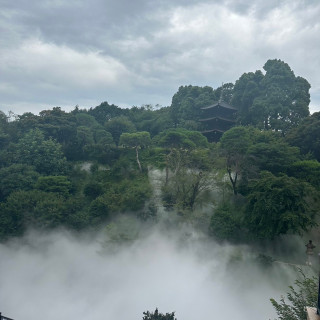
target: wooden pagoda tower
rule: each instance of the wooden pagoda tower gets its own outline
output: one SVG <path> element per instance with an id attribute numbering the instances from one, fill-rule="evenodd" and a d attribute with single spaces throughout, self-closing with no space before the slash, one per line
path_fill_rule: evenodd
<path id="1" fill-rule="evenodd" d="M 209 142 L 215 142 L 219 141 L 224 132 L 228 130 L 235 125 L 235 118 L 237 109 L 225 102 L 221 100 L 211 105 L 203 108 L 201 108 L 202 112 L 202 119 L 198 120 L 203 124 L 204 131 L 200 132 L 206 136 Z"/>

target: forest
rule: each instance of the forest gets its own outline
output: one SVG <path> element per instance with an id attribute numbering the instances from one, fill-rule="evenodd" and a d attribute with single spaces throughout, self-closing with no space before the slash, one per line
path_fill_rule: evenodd
<path id="1" fill-rule="evenodd" d="M 262 71 L 244 73 L 235 83 L 227 83 L 215 89 L 211 87 L 181 86 L 172 98 L 172 105 L 165 107 L 146 105 L 124 109 L 106 102 L 88 109 L 82 109 L 77 106 L 69 113 L 58 107 L 41 111 L 38 115 L 28 112 L 21 115 L 0 113 L 0 241 L 23 235 L 28 228 L 46 229 L 65 228 L 77 231 L 86 230 L 98 230 L 102 227 L 108 226 L 117 240 L 126 240 L 130 235 L 115 231 L 112 222 L 117 217 L 136 217 L 143 222 L 157 224 L 163 214 L 174 217 L 170 223 L 177 225 L 186 223 L 220 241 L 243 243 L 271 240 L 285 234 L 302 234 L 317 226 L 319 209 L 320 181 L 320 112 L 309 114 L 310 85 L 306 79 L 296 76 L 286 62 L 276 59 L 266 61 Z M 234 126 L 224 132 L 219 141 L 211 142 L 201 133 L 204 129 L 201 119 L 204 108 L 221 99 L 237 109 Z M 155 187 L 154 177 L 158 179 Z"/>

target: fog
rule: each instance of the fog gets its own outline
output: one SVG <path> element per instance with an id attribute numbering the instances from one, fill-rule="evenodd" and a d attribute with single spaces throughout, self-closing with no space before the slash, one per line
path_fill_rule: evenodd
<path id="1" fill-rule="evenodd" d="M 29 232 L 24 238 L 13 240 L 0 246 L 0 310 L 3 315 L 19 320 L 88 319 L 95 320 L 106 319 L 119 320 L 142 319 L 142 311 L 154 311 L 157 306 L 162 313 L 175 311 L 178 320 L 214 319 L 227 319 L 231 317 L 241 320 L 271 319 L 276 316 L 268 298 L 273 297 L 277 299 L 287 291 L 287 286 L 292 283 L 297 276 L 296 270 L 288 265 L 276 263 L 273 267 L 263 268 L 256 262 L 255 254 L 248 247 L 219 244 L 187 229 L 173 230 L 151 228 L 134 241 L 120 245 L 107 242 L 106 231 L 96 234 L 73 234 L 63 231 L 49 233 Z"/>

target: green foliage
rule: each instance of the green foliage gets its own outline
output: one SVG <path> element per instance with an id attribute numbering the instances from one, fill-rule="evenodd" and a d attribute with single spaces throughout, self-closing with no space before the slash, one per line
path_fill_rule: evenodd
<path id="1" fill-rule="evenodd" d="M 71 183 L 68 178 L 69 177 L 63 176 L 47 176 L 43 177 L 40 177 L 35 185 L 35 188 L 42 191 L 49 192 L 57 193 L 61 195 L 61 196 L 68 197 L 70 193 L 71 187 Z"/>
<path id="2" fill-rule="evenodd" d="M 235 196 L 238 192 L 238 182 L 240 175 L 244 176 L 244 172 L 246 171 L 248 166 L 247 151 L 252 141 L 249 133 L 249 129 L 244 127 L 234 127 L 224 133 L 222 137 L 220 146 L 222 150 L 226 157 L 226 168 L 233 190 Z"/>
<path id="3" fill-rule="evenodd" d="M 64 173 L 66 169 L 66 160 L 63 155 L 60 144 L 51 139 L 45 140 L 43 133 L 38 129 L 29 131 L 23 138 L 22 137 L 19 141 L 16 148 L 16 154 L 18 162 L 32 166 L 34 166 L 39 173 L 51 175 L 58 175 Z"/>
<path id="4" fill-rule="evenodd" d="M 297 233 L 308 230 L 315 225 L 315 217 L 317 213 L 319 200 L 319 194 L 310 184 L 299 181 L 295 178 L 284 175 L 277 177 L 268 172 L 262 172 L 259 180 L 254 180 L 249 183 L 249 193 L 247 197 L 248 201 L 244 213 L 246 225 L 253 234 L 259 238 L 267 238 L 271 239 L 276 236 L 290 232 Z"/>
<path id="5" fill-rule="evenodd" d="M 224 133 L 220 141 L 221 144 L 221 148 L 226 151 L 227 155 L 234 156 L 232 155 L 244 154 L 246 153 L 249 147 L 252 142 L 249 132 L 249 129 L 245 127 L 237 126 L 239 127 L 234 127 Z"/>
<path id="6" fill-rule="evenodd" d="M 90 199 L 94 199 L 103 193 L 103 188 L 101 183 L 93 182 L 88 182 L 84 187 L 84 191 L 85 196 L 89 197 Z"/>
<path id="7" fill-rule="evenodd" d="M 289 302 L 286 302 L 285 298 L 282 296 L 279 302 L 272 298 L 270 300 L 277 313 L 279 320 L 306 320 L 307 317 L 306 312 L 306 307 L 317 307 L 318 282 L 315 277 L 310 278 L 306 276 L 300 271 L 301 279 L 295 280 L 295 286 L 289 286 L 289 291 L 287 294 L 287 298 Z"/>
<path id="8" fill-rule="evenodd" d="M 141 174 L 139 175 L 135 175 L 129 179 L 123 179 L 119 181 L 111 181 L 112 177 L 109 176 L 109 181 L 104 183 L 104 179 L 107 179 L 106 175 L 101 175 L 101 178 L 104 177 L 101 182 L 97 181 L 102 187 L 102 191 L 98 186 L 100 194 L 91 202 L 89 210 L 90 214 L 94 221 L 103 220 L 107 219 L 111 214 L 129 212 L 142 210 L 146 202 L 151 197 L 151 190 L 147 176 Z M 115 176 L 114 180 L 118 180 Z M 91 187 L 92 189 L 92 183 L 90 183 Z"/>
<path id="9" fill-rule="evenodd" d="M 186 135 L 185 135 L 181 132 L 174 130 L 168 130 L 164 136 L 159 140 L 160 145 L 169 148 L 186 148 L 186 149 L 195 147 L 195 145 L 192 141 L 188 139 Z"/>
<path id="10" fill-rule="evenodd" d="M 150 106 L 143 106 L 139 108 L 137 107 L 133 107 L 129 109 L 129 113 L 128 117 L 135 125 L 138 131 L 146 131 L 150 133 L 150 136 L 155 136 L 160 132 L 173 126 L 172 120 L 171 120 L 169 112 L 169 108 L 163 108 L 157 109 Z"/>
<path id="11" fill-rule="evenodd" d="M 292 164 L 288 169 L 289 175 L 290 175 L 302 181 L 305 181 L 309 183 L 313 186 L 318 190 L 320 191 L 320 164 L 318 161 L 314 160 L 305 160 L 303 161 L 299 161 Z"/>
<path id="12" fill-rule="evenodd" d="M 119 116 L 121 117 L 116 117 L 111 119 L 106 122 L 105 123 L 105 127 L 108 132 L 110 132 L 116 144 L 118 145 L 121 134 L 126 132 L 131 133 L 135 132 L 136 131 L 136 127 L 135 126 L 128 118 L 124 116 Z"/>
<path id="13" fill-rule="evenodd" d="M 299 126 L 295 128 L 288 132 L 286 136 L 286 140 L 292 145 L 299 147 L 302 153 L 305 154 L 311 153 L 319 162 L 320 160 L 320 112 L 317 112 L 304 119 Z"/>
<path id="14" fill-rule="evenodd" d="M 65 204 L 64 200 L 60 195 L 36 190 L 32 190 L 30 191 L 19 191 L 11 193 L 6 202 L 1 205 L 0 210 L 0 234 L 2 237 L 11 236 L 17 236 L 22 235 L 28 225 L 47 228 L 55 227 L 62 224 L 64 220 L 65 210 Z"/>
<path id="15" fill-rule="evenodd" d="M 86 155 L 85 148 L 87 146 L 93 145 L 94 143 L 94 139 L 92 131 L 88 127 L 84 126 L 81 126 L 77 127 L 77 134 L 76 136 L 77 148 L 79 155 L 81 158 L 79 159 L 86 159 Z"/>
<path id="16" fill-rule="evenodd" d="M 185 129 L 180 128 L 176 129 L 170 129 L 163 132 L 158 136 L 153 139 L 154 143 L 160 146 L 168 148 L 176 148 L 189 149 L 193 149 L 197 147 L 208 147 L 208 142 L 206 138 L 200 132 L 187 130 Z"/>
<path id="17" fill-rule="evenodd" d="M 206 87 L 190 86 L 181 86 L 176 94 L 173 96 L 170 110 L 171 116 L 175 126 L 184 120 L 195 120 L 199 119 L 200 115 L 200 108 L 207 106 L 217 100 L 212 88 L 207 86 Z"/>
<path id="18" fill-rule="evenodd" d="M 151 143 L 150 133 L 146 132 L 137 132 L 135 133 L 125 133 L 121 134 L 119 144 L 130 148 L 135 148 L 136 152 L 136 159 L 140 172 L 142 172 L 142 168 L 139 157 L 139 153 L 138 149 L 140 148 L 144 148 L 148 147 Z"/>
<path id="19" fill-rule="evenodd" d="M 96 120 L 98 122 L 103 126 L 105 122 L 110 120 L 116 117 L 118 117 L 122 115 L 126 115 L 128 114 L 128 110 L 119 108 L 118 106 L 114 105 L 109 105 L 108 102 L 103 102 L 98 106 L 94 108 L 90 108 L 88 112 L 89 115 L 93 116 Z"/>
<path id="20" fill-rule="evenodd" d="M 93 116 L 83 112 L 80 112 L 76 114 L 76 119 L 78 126 L 82 126 L 92 128 L 101 126 L 102 127 Z"/>
<path id="21" fill-rule="evenodd" d="M 108 196 L 110 195 L 103 194 L 91 202 L 89 210 L 90 216 L 90 217 L 94 223 L 105 220 L 109 217 L 109 212 L 110 202 L 119 200 L 112 197 Z"/>
<path id="22" fill-rule="evenodd" d="M 242 125 L 246 125 L 253 124 L 254 122 L 253 116 L 251 112 L 250 108 L 253 104 L 254 100 L 258 97 L 262 89 L 260 83 L 264 76 L 260 70 L 253 73 L 254 72 L 245 73 L 237 80 L 234 87 L 232 99 L 231 104 L 237 107 L 238 111 L 237 118 L 238 116 L 238 123 Z"/>
<path id="23" fill-rule="evenodd" d="M 210 178 L 207 172 L 203 172 L 195 170 L 189 170 L 185 168 L 181 168 L 178 172 L 175 173 L 163 187 L 163 199 L 167 207 L 171 207 L 173 206 L 179 209 L 189 209 L 193 210 L 195 205 L 199 203 L 202 195 L 208 190 L 210 183 Z"/>
<path id="24" fill-rule="evenodd" d="M 40 112 L 38 117 L 29 112 L 20 116 L 8 117 L 0 111 L 0 232 L 3 236 L 20 235 L 28 224 L 45 228 L 56 227 L 62 225 L 76 229 L 96 225 L 120 212 L 127 214 L 132 211 L 143 217 L 154 216 L 154 208 L 146 168 L 152 166 L 166 171 L 163 192 L 164 204 L 175 207 L 186 216 L 196 219 L 205 211 L 193 212 L 194 208 L 212 202 L 215 195 L 229 196 L 229 191 L 243 196 L 232 197 L 233 201 L 247 196 L 246 227 L 240 218 L 241 204 L 235 203 L 230 207 L 219 206 L 212 218 L 211 227 L 217 237 L 230 239 L 237 234 L 236 229 L 247 227 L 258 237 L 271 237 L 288 232 L 299 232 L 312 226 L 317 205 L 317 193 L 309 184 L 320 190 L 319 162 L 301 159 L 298 148 L 307 156 L 303 159 L 320 158 L 320 112 L 308 117 L 309 85 L 305 79 L 296 76 L 287 64 L 279 60 L 270 60 L 264 65 L 265 75 L 260 71 L 243 74 L 235 85 L 228 83 L 218 88 L 190 86 L 181 87 L 173 97 L 171 107 L 161 108 L 148 105 L 123 109 L 105 102 L 89 110 L 81 110 L 77 107 L 70 113 L 63 111 L 58 107 Z M 220 143 L 211 145 L 201 133 L 201 109 L 221 99 L 238 107 L 238 124 L 251 125 L 256 127 L 235 127 L 224 133 Z M 90 173 L 80 169 L 76 170 L 73 161 L 77 162 L 85 160 L 94 164 Z M 263 174 L 257 179 L 261 170 L 269 170 L 270 175 Z M 208 215 L 200 221 L 208 224 Z M 214 194 L 212 186 L 221 189 Z M 281 172 L 290 176 L 277 177 Z M 231 184 L 226 181 L 226 171 Z M 223 192 L 228 185 L 228 193 Z"/>
<path id="25" fill-rule="evenodd" d="M 271 142 L 260 142 L 253 145 L 249 148 L 248 153 L 254 164 L 261 170 L 266 170 L 271 172 L 275 174 L 282 172 L 283 173 L 287 173 L 289 168 L 292 164 L 300 159 L 300 153 L 298 148 L 292 147 L 281 139 L 276 140 Z"/>
<path id="26" fill-rule="evenodd" d="M 309 93 L 310 85 L 304 78 L 296 77 L 286 62 L 275 59 L 273 60 L 268 60 L 264 66 L 265 74 L 264 76 L 260 70 L 253 73 L 245 73 L 236 82 L 233 93 L 232 104 L 238 108 L 238 123 L 246 125 L 250 124 L 265 129 L 271 129 L 285 133 L 291 128 L 297 126 L 301 120 L 309 115 L 309 111 L 308 107 L 310 100 L 310 95 Z"/>
<path id="27" fill-rule="evenodd" d="M 10 166 L 0 169 L 0 201 L 4 200 L 14 191 L 23 190 L 27 191 L 32 189 L 37 180 L 40 174 L 36 172 L 34 167 L 23 164 L 14 164 Z"/>
<path id="28" fill-rule="evenodd" d="M 221 98 L 226 102 L 230 102 L 232 94 L 233 88 L 233 83 L 228 83 L 220 87 L 215 90 L 208 86 L 203 87 L 195 86 L 181 86 L 176 94 L 175 93 L 172 99 L 172 103 L 170 109 L 170 115 L 175 127 L 177 126 L 191 130 L 200 130 L 201 125 L 198 121 L 201 117 L 202 112 L 201 108 L 206 107 L 212 104 L 217 101 Z"/>
<path id="29" fill-rule="evenodd" d="M 163 314 L 161 312 L 160 314 L 157 308 L 156 309 L 154 312 L 148 312 L 150 311 L 144 312 L 143 311 L 143 315 L 144 315 L 142 320 L 177 320 L 175 317 L 175 312 Z"/>
<path id="30" fill-rule="evenodd" d="M 137 147 L 144 148 L 150 145 L 151 144 L 151 140 L 149 132 L 136 132 L 134 133 L 122 133 L 120 137 L 119 145 L 123 145 L 129 147 L 135 148 Z"/>
<path id="31" fill-rule="evenodd" d="M 210 235 L 211 235 L 218 240 L 222 241 L 225 240 L 229 240 L 233 241 L 235 240 L 239 240 L 240 236 L 241 228 L 240 229 L 241 223 L 241 216 L 235 212 L 236 209 L 228 203 L 221 203 L 214 212 L 211 218 L 209 229 Z"/>

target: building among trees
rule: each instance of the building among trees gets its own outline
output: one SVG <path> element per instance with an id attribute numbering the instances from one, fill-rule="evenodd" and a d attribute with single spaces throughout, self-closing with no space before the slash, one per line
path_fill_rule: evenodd
<path id="1" fill-rule="evenodd" d="M 227 103 L 223 101 L 219 101 L 207 107 L 201 108 L 203 114 L 203 118 L 199 120 L 203 125 L 204 131 L 203 129 L 202 134 L 206 136 L 209 142 L 214 142 L 219 141 L 224 132 L 228 130 L 235 125 L 236 121 L 236 117 L 237 109 L 236 109 Z"/>

